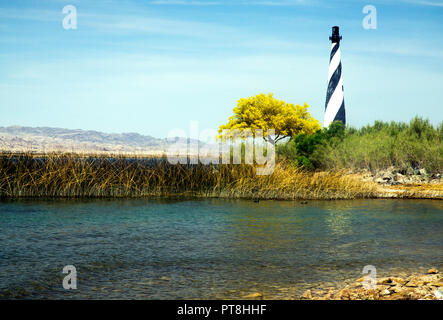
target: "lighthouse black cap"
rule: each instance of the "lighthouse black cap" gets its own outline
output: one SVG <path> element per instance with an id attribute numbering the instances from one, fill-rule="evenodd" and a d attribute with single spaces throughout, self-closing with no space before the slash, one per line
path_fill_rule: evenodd
<path id="1" fill-rule="evenodd" d="M 332 43 L 339 43 L 342 38 L 339 33 L 339 27 L 337 26 L 333 26 L 332 29 L 332 36 L 328 37 L 330 38 L 328 39 L 332 41 Z"/>

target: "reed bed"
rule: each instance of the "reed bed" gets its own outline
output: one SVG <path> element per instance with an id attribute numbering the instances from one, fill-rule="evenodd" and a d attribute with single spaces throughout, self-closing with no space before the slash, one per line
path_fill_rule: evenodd
<path id="1" fill-rule="evenodd" d="M 264 199 L 350 199 L 375 197 L 377 187 L 371 183 L 363 182 L 359 176 L 346 175 L 343 171 L 308 173 L 284 161 L 276 164 L 273 174 L 266 176 L 256 176 L 256 167 L 251 165 L 196 165 L 170 164 L 164 159 L 136 158 L 116 155 L 112 156 L 95 155 L 87 156 L 83 155 L 54 153 L 42 155 L 2 153 L 0 157 L 0 197 L 5 198 L 37 197 L 52 198 L 98 198 L 169 196 L 185 196 Z"/>

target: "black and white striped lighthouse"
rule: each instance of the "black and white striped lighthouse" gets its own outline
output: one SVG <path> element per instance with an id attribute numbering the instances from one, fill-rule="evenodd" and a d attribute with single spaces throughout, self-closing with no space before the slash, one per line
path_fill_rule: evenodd
<path id="1" fill-rule="evenodd" d="M 332 36 L 329 38 L 332 42 L 328 79 L 328 86 L 325 106 L 324 127 L 328 127 L 333 121 L 341 121 L 346 125 L 346 120 L 344 99 L 342 75 L 342 69 L 340 49 L 340 41 L 342 37 L 339 33 L 339 27 L 335 25 L 332 29 Z"/>

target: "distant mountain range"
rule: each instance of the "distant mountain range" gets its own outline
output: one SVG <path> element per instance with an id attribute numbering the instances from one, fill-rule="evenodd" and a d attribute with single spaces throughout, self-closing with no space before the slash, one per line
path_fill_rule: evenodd
<path id="1" fill-rule="evenodd" d="M 164 153 L 170 145 L 177 143 L 178 137 L 172 140 L 155 138 L 151 136 L 147 136 L 136 133 L 124 133 L 120 134 L 112 133 L 106 133 L 89 130 L 75 130 L 59 128 L 43 127 L 32 127 L 10 126 L 8 127 L 0 127 L 0 150 L 5 151 L 15 151 L 50 152 L 54 151 L 91 153 L 96 152 L 106 152 L 160 154 Z M 181 143 L 180 148 L 187 148 L 186 143 Z"/>

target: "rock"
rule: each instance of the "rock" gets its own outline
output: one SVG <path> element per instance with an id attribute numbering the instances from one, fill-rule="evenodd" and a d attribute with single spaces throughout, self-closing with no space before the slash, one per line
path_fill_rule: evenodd
<path id="1" fill-rule="evenodd" d="M 408 289 L 403 289 L 403 290 L 397 293 L 392 294 L 390 297 L 390 299 L 395 300 L 408 300 L 417 299 L 419 298 L 418 294 L 416 294 L 414 290 L 410 288 L 406 288 Z"/>
<path id="2" fill-rule="evenodd" d="M 440 300 L 443 300 L 443 291 L 441 289 L 437 289 L 439 290 L 436 290 L 433 292 L 435 297 Z"/>
<path id="3" fill-rule="evenodd" d="M 423 286 L 429 283 L 429 282 L 421 280 L 422 279 L 412 278 L 405 284 L 405 287 L 419 288 L 417 287 Z"/>
<path id="4" fill-rule="evenodd" d="M 262 298 L 263 296 L 263 294 L 258 292 L 250 294 L 242 297 L 248 299 L 253 299 Z"/>
<path id="5" fill-rule="evenodd" d="M 443 287 L 443 278 L 440 279 L 432 283 L 433 286 L 436 287 Z"/>
<path id="6" fill-rule="evenodd" d="M 426 176 L 427 174 L 427 173 L 426 169 L 420 169 L 419 171 L 419 175 L 421 175 Z"/>
<path id="7" fill-rule="evenodd" d="M 306 290 L 303 295 L 302 297 L 306 299 L 312 299 L 312 295 L 311 290 Z"/>
<path id="8" fill-rule="evenodd" d="M 394 166 L 390 166 L 386 171 L 393 174 L 397 173 L 398 171 Z"/>
<path id="9" fill-rule="evenodd" d="M 386 289 L 385 289 L 379 294 L 382 296 L 390 295 L 391 294 L 390 290 Z"/>
<path id="10" fill-rule="evenodd" d="M 390 287 L 389 290 L 392 293 L 398 293 L 402 291 L 403 289 L 403 287 L 401 286 L 395 285 L 397 286 Z"/>
<path id="11" fill-rule="evenodd" d="M 312 291 L 307 289 L 302 298 L 316 300 L 413 300 L 432 300 L 439 299 L 443 300 L 443 277 L 436 268 L 428 269 L 428 274 L 418 275 L 414 274 L 409 276 L 406 274 L 398 274 L 402 277 L 387 277 L 378 279 L 376 287 L 368 290 L 362 287 L 365 277 L 360 278 L 351 283 L 344 281 L 345 286 L 340 289 L 324 287 L 321 292 L 316 290 Z"/>
<path id="12" fill-rule="evenodd" d="M 388 277 L 386 278 L 382 278 L 377 281 L 377 284 L 380 284 L 392 286 L 401 286 L 405 284 L 407 282 L 404 279 L 395 277 Z"/>
<path id="13" fill-rule="evenodd" d="M 404 175 L 400 174 L 402 173 L 397 173 L 396 175 L 395 173 L 394 179 L 395 181 L 403 183 L 404 181 Z"/>
<path id="14" fill-rule="evenodd" d="M 346 288 L 341 290 L 340 290 L 338 294 L 338 298 L 341 300 L 349 300 L 350 298 L 350 290 Z"/>
<path id="15" fill-rule="evenodd" d="M 380 295 L 379 297 L 379 292 L 377 290 L 373 289 L 370 289 L 366 291 L 364 296 L 363 297 L 370 300 L 375 300 L 379 299 Z"/>
<path id="16" fill-rule="evenodd" d="M 437 280 L 438 275 L 434 274 L 428 274 L 424 275 L 417 278 L 424 283 L 426 285 L 431 283 Z"/>

